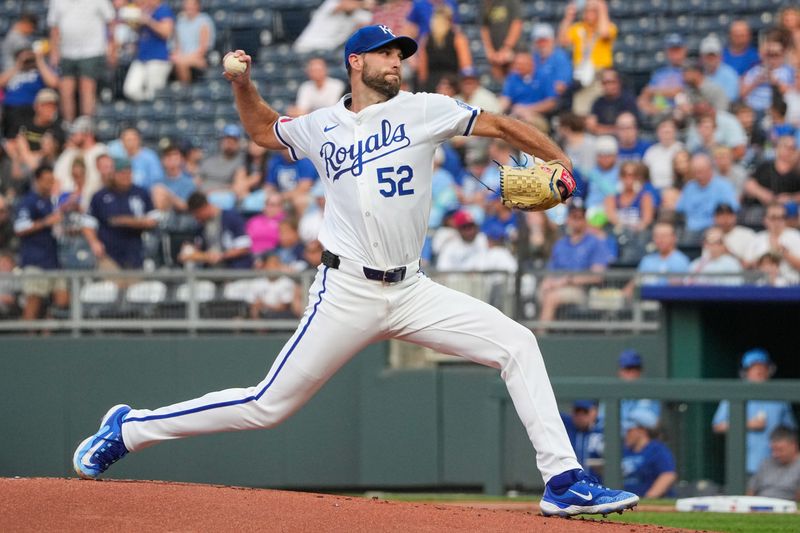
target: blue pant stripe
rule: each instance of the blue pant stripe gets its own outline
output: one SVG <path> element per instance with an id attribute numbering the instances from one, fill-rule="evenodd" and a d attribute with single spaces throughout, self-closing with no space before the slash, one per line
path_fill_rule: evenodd
<path id="1" fill-rule="evenodd" d="M 318 299 L 308 320 L 286 354 L 270 380 L 258 394 L 241 399 L 201 406 L 186 410 L 162 415 L 157 415 L 135 418 L 126 418 L 122 423 L 149 421 L 177 417 L 218 408 L 238 405 L 259 400 L 274 382 L 280 372 L 307 330 L 313 319 L 322 300 L 322 296 L 326 291 L 326 282 L 328 267 L 326 266 L 323 272 L 322 288 L 318 295 Z"/>

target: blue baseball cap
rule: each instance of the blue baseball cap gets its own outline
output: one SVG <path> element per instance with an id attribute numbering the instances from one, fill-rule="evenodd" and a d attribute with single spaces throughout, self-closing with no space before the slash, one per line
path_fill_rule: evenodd
<path id="1" fill-rule="evenodd" d="M 685 46 L 685 42 L 683 38 L 680 34 L 676 33 L 670 33 L 664 40 L 664 48 L 680 48 Z"/>
<path id="2" fill-rule="evenodd" d="M 619 367 L 623 369 L 628 368 L 642 368 L 642 359 L 640 354 L 636 350 L 632 349 L 626 349 L 622 351 L 619 357 Z"/>
<path id="3" fill-rule="evenodd" d="M 652 410 L 639 408 L 630 412 L 622 424 L 622 429 L 625 431 L 638 427 L 645 428 L 651 430 L 655 429 L 658 425 L 658 417 Z"/>
<path id="4" fill-rule="evenodd" d="M 578 409 L 589 410 L 597 406 L 597 402 L 594 400 L 580 399 L 573 402 L 573 409 L 577 410 Z"/>
<path id="5" fill-rule="evenodd" d="M 771 360 L 767 351 L 760 348 L 757 348 L 746 351 L 742 358 L 741 365 L 744 370 L 748 369 L 755 364 L 761 363 L 767 365 L 771 365 Z"/>
<path id="6" fill-rule="evenodd" d="M 239 138 L 242 136 L 242 132 L 241 128 L 237 125 L 233 124 L 229 124 L 223 127 L 221 137 L 230 137 Z"/>
<path id="7" fill-rule="evenodd" d="M 363 27 L 354 33 L 346 42 L 344 54 L 345 67 L 349 64 L 348 59 L 351 54 L 360 54 L 376 50 L 385 46 L 393 43 L 398 45 L 403 55 L 404 59 L 413 55 L 417 50 L 418 46 L 415 40 L 406 36 L 395 36 L 391 29 L 384 25 L 373 25 Z"/>
<path id="8" fill-rule="evenodd" d="M 506 233 L 505 228 L 502 224 L 498 223 L 490 223 L 483 228 L 483 231 L 487 238 L 494 241 L 505 241 L 507 237 Z"/>

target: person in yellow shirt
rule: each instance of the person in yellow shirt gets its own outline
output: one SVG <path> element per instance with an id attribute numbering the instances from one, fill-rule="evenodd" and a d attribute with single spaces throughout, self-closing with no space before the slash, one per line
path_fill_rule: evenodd
<path id="1" fill-rule="evenodd" d="M 579 23 L 575 21 L 579 9 L 575 2 L 570 2 L 565 9 L 564 16 L 559 26 L 558 38 L 561 45 L 572 49 L 575 85 L 576 89 L 573 95 L 573 112 L 584 116 L 588 115 L 593 101 L 601 95 L 601 86 L 596 73 L 603 69 L 613 67 L 613 45 L 618 33 L 616 25 L 610 21 L 606 0 L 585 0 L 582 17 Z"/>

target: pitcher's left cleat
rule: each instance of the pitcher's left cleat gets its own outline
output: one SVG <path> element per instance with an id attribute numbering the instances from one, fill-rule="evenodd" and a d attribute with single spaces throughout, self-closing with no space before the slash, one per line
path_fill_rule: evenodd
<path id="1" fill-rule="evenodd" d="M 559 516 L 566 517 L 581 514 L 600 514 L 605 515 L 615 512 L 621 513 L 625 510 L 634 508 L 639 503 L 639 497 L 632 493 L 621 490 L 614 490 L 604 487 L 594 478 L 587 475 L 567 488 L 563 493 L 556 494 L 546 485 L 540 505 L 540 510 L 544 516 Z"/>
<path id="2" fill-rule="evenodd" d="M 75 451 L 73 458 L 73 467 L 77 474 L 83 479 L 95 479 L 104 472 L 114 463 L 126 455 L 128 451 L 124 444 L 122 436 L 122 422 L 124 418 L 131 409 L 128 405 L 121 404 L 113 407 L 108 411 L 101 421 L 98 432 L 82 441 Z"/>

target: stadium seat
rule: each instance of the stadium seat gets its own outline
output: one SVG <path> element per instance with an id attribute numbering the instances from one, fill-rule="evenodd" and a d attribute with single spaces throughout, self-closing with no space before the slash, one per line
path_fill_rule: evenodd
<path id="1" fill-rule="evenodd" d="M 119 303 L 119 288 L 115 282 L 108 280 L 103 281 L 89 282 L 82 286 L 79 297 L 83 308 L 83 317 L 91 319 L 104 318 L 110 318 L 107 314 L 117 308 Z"/>

